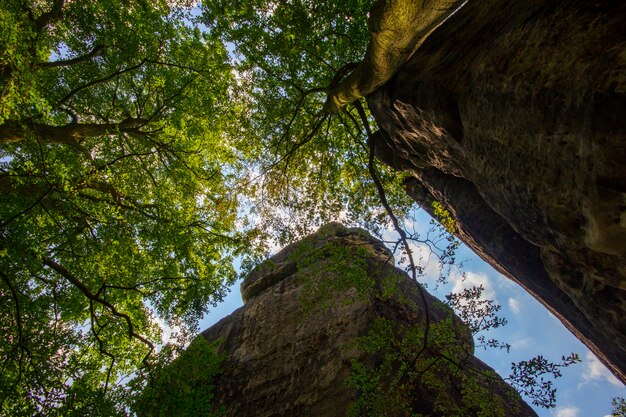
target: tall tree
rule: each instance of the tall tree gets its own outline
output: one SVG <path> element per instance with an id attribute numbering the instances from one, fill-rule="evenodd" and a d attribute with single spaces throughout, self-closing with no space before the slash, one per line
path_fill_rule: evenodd
<path id="1" fill-rule="evenodd" d="M 0 405 L 3 414 L 32 415 L 43 409 L 65 408 L 69 411 L 101 406 L 103 396 L 118 379 L 151 362 L 161 341 L 160 321 L 192 329 L 210 305 L 220 300 L 235 276 L 231 258 L 248 245 L 245 233 L 234 233 L 239 201 L 231 186 L 239 163 L 231 143 L 223 138 L 233 123 L 229 86 L 233 78 L 223 43 L 191 26 L 189 12 L 171 2 L 106 0 L 90 2 L 6 0 L 0 14 L 0 64 L 2 91 L 0 107 L 0 320 L 3 336 L 0 345 Z"/>
<path id="2" fill-rule="evenodd" d="M 369 151 L 354 107 L 345 112 L 330 113 L 324 110 L 329 88 L 338 84 L 362 59 L 370 38 L 368 30 L 368 11 L 374 2 L 360 0 L 336 2 L 324 1 L 236 1 L 208 0 L 203 3 L 203 20 L 213 35 L 234 46 L 233 63 L 236 68 L 241 97 L 246 100 L 246 113 L 242 120 L 241 133 L 255 145 L 254 153 L 248 155 L 260 192 L 256 198 L 254 207 L 268 225 L 264 228 L 278 230 L 284 242 L 306 234 L 330 219 L 341 217 L 345 220 L 359 221 L 374 229 L 389 221 L 380 207 L 375 187 L 367 172 Z M 399 184 L 401 179 L 382 168 L 381 174 L 388 185 L 390 198 L 402 212 L 410 205 Z"/>
<path id="3" fill-rule="evenodd" d="M 243 128 L 247 137 L 254 137 L 260 153 L 257 170 L 263 173 L 265 195 L 272 201 L 268 210 L 261 209 L 265 218 L 272 218 L 278 204 L 290 214 L 285 219 L 302 218 L 298 225 L 309 223 L 317 225 L 341 212 L 344 216 L 366 223 L 371 229 L 388 220 L 385 212 L 370 209 L 379 206 L 377 189 L 369 173 L 370 146 L 364 139 L 364 118 L 373 123 L 367 114 L 361 115 L 354 104 L 389 79 L 398 68 L 430 33 L 466 2 L 455 0 L 441 0 L 429 2 L 410 0 L 355 0 L 338 2 L 298 0 L 280 2 L 268 0 L 234 1 L 208 0 L 203 2 L 205 22 L 213 34 L 235 46 L 234 63 L 239 71 L 241 84 L 248 84 L 249 122 Z M 401 178 L 379 167 L 382 182 L 388 185 L 387 198 L 400 214 L 409 206 L 399 185 Z M 311 231 L 301 227 L 300 234 Z M 282 225 L 281 230 L 289 230 L 288 225 Z"/>

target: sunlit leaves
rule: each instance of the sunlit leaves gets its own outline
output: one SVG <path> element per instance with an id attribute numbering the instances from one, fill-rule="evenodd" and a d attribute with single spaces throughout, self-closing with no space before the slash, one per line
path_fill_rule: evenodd
<path id="1" fill-rule="evenodd" d="M 263 229 L 275 231 L 274 236 L 282 243 L 296 239 L 312 231 L 325 222 L 338 219 L 367 226 L 375 230 L 389 220 L 380 210 L 374 186 L 367 173 L 368 150 L 364 132 L 355 111 L 330 116 L 322 112 L 327 90 L 339 71 L 347 63 L 361 61 L 368 41 L 367 14 L 372 1 L 323 2 L 295 1 L 282 2 L 264 1 L 230 1 L 212 0 L 203 3 L 203 20 L 211 32 L 232 47 L 231 59 L 236 68 L 237 86 L 234 91 L 246 104 L 241 110 L 240 123 L 233 138 L 242 158 L 248 160 L 249 180 L 244 186 L 252 197 L 251 211 L 263 224 Z M 408 205 L 407 200 L 397 197 L 401 188 L 386 171 L 384 175 L 393 203 L 400 203 L 400 213 Z"/>
<path id="2" fill-rule="evenodd" d="M 0 188 L 0 262 L 3 329 L 7 335 L 0 344 L 1 382 L 0 401 L 4 409 L 14 403 L 14 414 L 36 414 L 37 409 L 95 410 L 97 400 L 118 393 L 115 384 L 141 366 L 149 365 L 161 341 L 160 323 L 172 322 L 193 330 L 206 310 L 225 295 L 225 287 L 235 279 L 233 256 L 252 251 L 245 232 L 235 232 L 240 197 L 233 190 L 241 164 L 228 137 L 234 114 L 229 87 L 233 77 L 222 42 L 191 26 L 189 11 L 169 7 L 166 1 L 38 2 L 33 6 L 17 0 L 8 2 L 0 17 L 3 39 L 0 57 L 3 92 L 2 98 Z"/>

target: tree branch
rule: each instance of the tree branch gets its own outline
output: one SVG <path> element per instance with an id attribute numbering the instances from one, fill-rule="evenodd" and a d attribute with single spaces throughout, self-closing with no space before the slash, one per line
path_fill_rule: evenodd
<path id="1" fill-rule="evenodd" d="M 320 89 L 315 89 L 303 91 L 297 86 L 295 87 L 300 91 L 301 95 L 296 104 L 295 108 L 289 121 L 286 126 L 283 130 L 283 133 L 279 139 L 276 145 L 276 149 L 277 151 L 285 138 L 288 137 L 292 126 L 300 110 L 307 95 L 315 92 Z"/>
<path id="2" fill-rule="evenodd" d="M 115 134 L 121 132 L 137 135 L 144 133 L 138 129 L 147 122 L 145 119 L 137 118 L 128 118 L 118 123 L 70 123 L 65 125 L 57 126 L 35 123 L 33 123 L 29 126 L 22 126 L 12 123 L 6 123 L 0 126 L 0 143 L 11 143 L 20 142 L 27 139 L 30 135 L 35 134 L 38 140 L 45 143 L 52 143 L 70 145 L 84 153 L 87 151 L 81 146 L 80 141 L 87 137 L 102 136 Z"/>
<path id="3" fill-rule="evenodd" d="M 140 213 L 151 220 L 156 221 L 167 222 L 168 220 L 160 217 L 147 211 L 147 210 L 155 207 L 154 205 L 138 203 L 131 198 L 126 196 L 119 192 L 116 188 L 105 182 L 86 183 L 85 188 L 87 188 L 111 195 L 113 200 L 106 199 L 80 191 L 77 195 L 93 202 L 109 204 L 107 205 L 114 206 Z M 130 203 L 124 203 L 125 199 Z"/>
<path id="4" fill-rule="evenodd" d="M 42 260 L 43 264 L 49 268 L 55 271 L 77 288 L 89 300 L 100 304 L 107 308 L 111 314 L 125 321 L 128 329 L 129 340 L 135 338 L 149 347 L 149 351 L 144 358 L 143 361 L 148 366 L 148 358 L 154 350 L 154 344 L 145 337 L 135 332 L 132 320 L 127 314 L 119 312 L 114 305 L 105 299 L 94 293 L 80 280 L 64 267 L 53 260 L 45 257 Z"/>
<path id="5" fill-rule="evenodd" d="M 304 139 L 297 143 L 293 145 L 291 149 L 277 161 L 273 163 L 271 167 L 276 166 L 284 161 L 284 167 L 287 167 L 291 158 L 295 153 L 299 149 L 306 144 L 312 140 L 319 129 L 324 122 L 330 116 L 326 115 L 322 115 L 317 124 L 313 126 L 312 130 Z"/>
<path id="6" fill-rule="evenodd" d="M 180 64 L 167 62 L 156 60 L 146 60 L 147 63 L 151 63 L 151 64 L 167 66 L 191 71 L 196 73 L 204 77 L 207 77 L 207 74 L 202 72 L 199 70 L 195 68 L 188 66 Z"/>
<path id="7" fill-rule="evenodd" d="M 37 31 L 39 32 L 49 25 L 50 25 L 61 19 L 63 15 L 63 9 L 65 5 L 65 0 L 54 0 L 51 8 L 49 12 L 43 13 L 35 23 Z"/>
<path id="8" fill-rule="evenodd" d="M 367 134 L 370 147 L 369 152 L 368 170 L 376 187 L 381 202 L 393 224 L 395 230 L 399 234 L 408 257 L 410 265 L 411 277 L 417 289 L 423 304 L 425 317 L 425 328 L 423 340 L 423 345 L 422 349 L 418 355 L 419 356 L 428 345 L 430 322 L 430 314 L 428 305 L 424 290 L 417 279 L 416 267 L 408 241 L 406 233 L 399 223 L 399 222 L 387 200 L 384 188 L 378 176 L 375 165 L 374 157 L 375 153 L 374 146 L 374 142 L 372 139 L 373 134 L 370 127 L 369 122 L 360 101 L 355 101 L 355 107 L 356 107 Z"/>
<path id="9" fill-rule="evenodd" d="M 128 72 L 134 71 L 144 65 L 147 60 L 143 58 L 139 63 L 135 65 L 115 72 L 105 77 L 100 79 L 94 80 L 76 88 L 71 91 L 55 104 L 57 108 L 68 101 L 73 97 L 79 92 L 83 90 L 99 84 L 107 82 L 116 77 Z"/>
<path id="10" fill-rule="evenodd" d="M 105 45 L 99 44 L 94 47 L 90 52 L 84 55 L 75 58 L 64 60 L 60 60 L 48 62 L 36 63 L 35 67 L 46 69 L 74 65 L 84 61 L 88 60 L 93 57 L 99 55 L 106 49 Z"/>
<path id="11" fill-rule="evenodd" d="M 0 276 L 5 283 L 9 289 L 15 302 L 16 318 L 16 324 L 18 335 L 18 343 L 20 347 L 24 350 L 30 355 L 30 352 L 28 348 L 24 343 L 23 328 L 21 317 L 20 303 L 19 302 L 17 291 L 8 276 L 4 271 L 0 271 Z"/>
<path id="12" fill-rule="evenodd" d="M 96 323 L 100 326 L 100 329 L 104 328 L 107 325 L 100 325 L 97 322 L 97 317 L 94 308 L 94 301 L 90 299 L 90 307 L 91 327 L 92 333 L 98 344 L 100 353 L 110 358 L 111 362 L 108 368 L 107 372 L 107 376 L 105 381 L 104 394 L 107 392 L 111 374 L 113 367 L 115 363 L 115 356 L 109 352 L 105 349 L 104 344 L 95 328 Z"/>
<path id="13" fill-rule="evenodd" d="M 371 36 L 364 59 L 351 74 L 329 91 L 324 110 L 330 113 L 335 113 L 346 105 L 366 96 L 390 79 L 420 45 L 427 39 L 429 35 L 470 0 L 437 0 L 426 2 L 422 0 L 378 0 L 371 9 L 368 24 Z"/>
<path id="14" fill-rule="evenodd" d="M 54 187 L 50 187 L 30 205 L 26 208 L 19 212 L 0 224 L 0 228 L 4 228 L 6 226 L 14 220 L 22 215 L 27 213 L 43 201 L 46 196 L 52 191 Z"/>

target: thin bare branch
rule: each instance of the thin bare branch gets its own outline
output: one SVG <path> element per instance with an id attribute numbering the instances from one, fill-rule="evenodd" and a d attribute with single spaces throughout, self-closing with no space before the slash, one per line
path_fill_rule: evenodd
<path id="1" fill-rule="evenodd" d="M 369 154 L 368 170 L 377 189 L 381 202 L 393 224 L 394 228 L 401 238 L 403 246 L 406 252 L 410 265 L 410 270 L 412 279 L 417 289 L 423 304 L 425 319 L 425 326 L 422 350 L 418 353 L 418 357 L 426 349 L 428 345 L 430 322 L 430 315 L 429 308 L 424 290 L 418 280 L 417 277 L 416 267 L 408 241 L 406 233 L 402 227 L 387 200 L 385 191 L 376 171 L 374 156 L 375 154 L 373 136 L 366 114 L 360 101 L 356 101 L 355 106 L 358 112 L 367 134 L 370 147 Z"/>

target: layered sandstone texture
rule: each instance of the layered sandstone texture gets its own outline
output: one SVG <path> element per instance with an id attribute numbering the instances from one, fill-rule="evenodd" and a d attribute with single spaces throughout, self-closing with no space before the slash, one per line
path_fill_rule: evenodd
<path id="1" fill-rule="evenodd" d="M 589 346 L 620 380 L 626 381 L 626 26 L 626 1 L 553 0 L 472 0 L 433 32 L 389 82 L 368 97 L 368 103 L 381 130 L 374 138 L 378 157 L 395 168 L 413 174 L 406 186 L 413 197 L 428 210 L 432 201 L 441 201 L 458 221 L 458 235 L 495 268 L 515 280 L 554 312 L 577 337 Z"/>
<path id="2" fill-rule="evenodd" d="M 366 408 L 383 406 L 387 415 L 401 416 L 416 412 L 426 416 L 443 416 L 443 410 L 457 408 L 463 416 L 486 415 L 498 410 L 507 416 L 536 416 L 511 388 L 499 379 L 475 379 L 480 372 L 491 372 L 490 368 L 471 355 L 473 344 L 467 329 L 448 308 L 428 294 L 424 293 L 431 324 L 431 340 L 436 340 L 437 325 L 452 324 L 458 332 L 448 341 L 441 339 L 420 356 L 415 354 L 421 350 L 421 336 L 409 342 L 406 329 L 423 329 L 426 311 L 416 286 L 405 273 L 393 266 L 393 257 L 383 244 L 361 229 L 350 229 L 333 222 L 302 241 L 287 247 L 251 272 L 242 285 L 243 307 L 201 334 L 209 341 L 221 340 L 221 350 L 225 357 L 222 374 L 215 383 L 216 406 L 224 406 L 227 416 L 248 417 L 292 416 L 305 417 L 348 416 L 358 400 Z M 379 385 L 357 386 L 347 384 L 356 363 L 372 371 L 384 364 L 390 365 L 388 374 L 380 374 Z M 379 335 L 371 340 L 382 340 L 384 336 L 375 332 L 382 322 L 398 338 L 390 351 L 377 351 L 370 346 L 369 351 L 360 344 L 363 336 Z M 442 349 L 447 342 L 466 352 L 453 358 L 462 365 L 461 371 L 444 360 L 432 361 L 437 356 L 435 345 Z M 401 364 L 424 366 L 421 378 L 429 383 L 397 378 Z M 404 409 L 394 402 L 399 398 L 410 398 Z M 474 386 L 467 384 L 466 374 L 473 378 Z M 407 361 L 401 359 L 403 354 L 411 358 Z"/>

